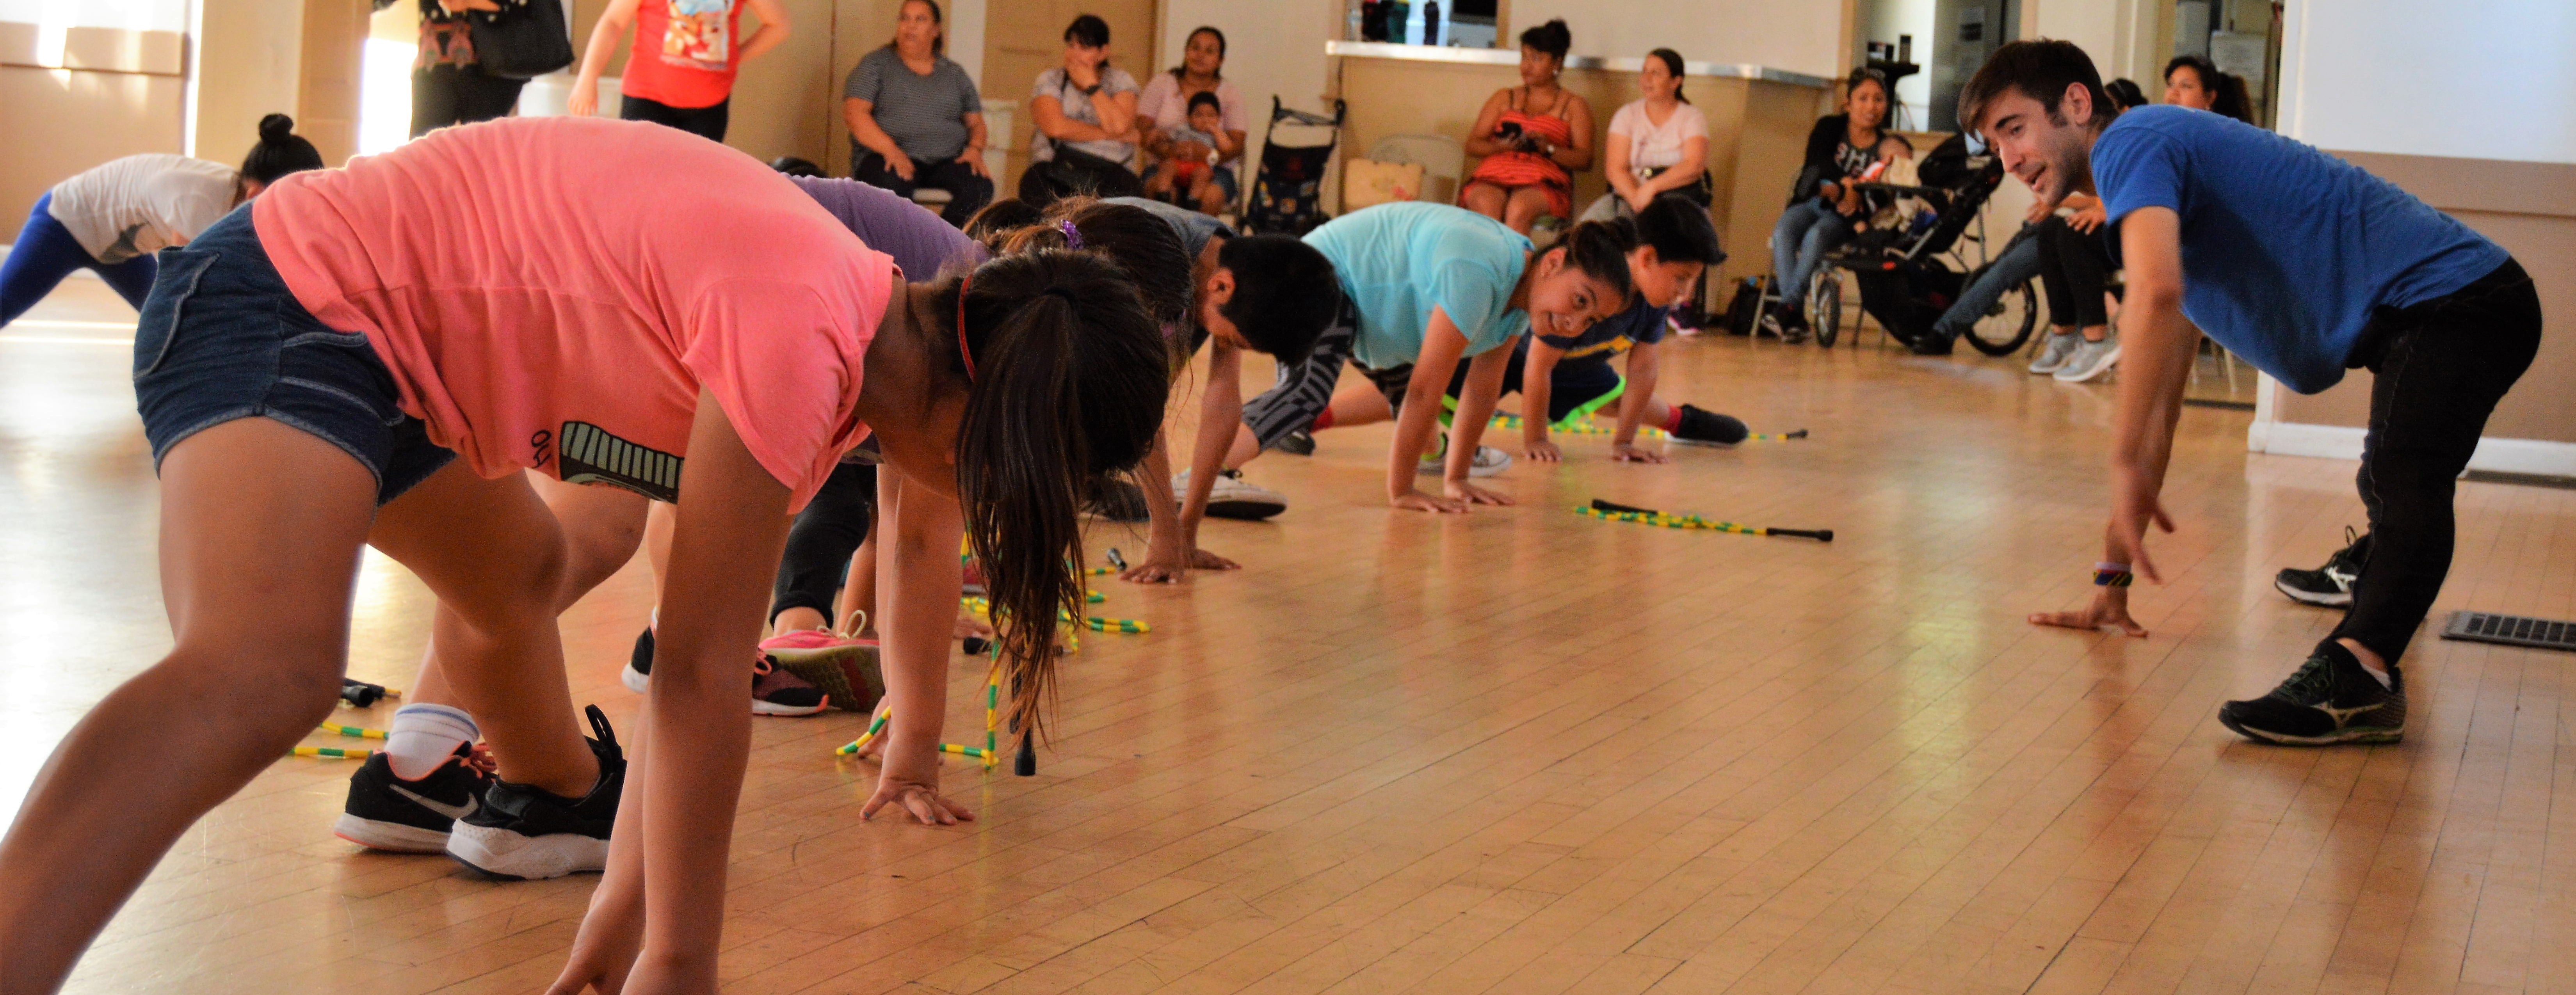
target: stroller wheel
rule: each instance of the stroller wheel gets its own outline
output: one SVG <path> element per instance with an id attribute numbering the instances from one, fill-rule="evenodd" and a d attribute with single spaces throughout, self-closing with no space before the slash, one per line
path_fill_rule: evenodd
<path id="1" fill-rule="evenodd" d="M 1842 305 L 1842 283 L 1835 271 L 1827 270 L 1819 273 L 1811 288 L 1806 312 L 1811 322 L 1815 341 L 1820 348 L 1832 348 L 1839 337 Z"/>
<path id="2" fill-rule="evenodd" d="M 2003 357 L 2012 355 L 2031 339 L 2038 322 L 2041 298 L 2034 279 L 2008 288 L 1989 311 L 1973 323 L 1963 337 L 1977 351 L 1987 356 Z"/>

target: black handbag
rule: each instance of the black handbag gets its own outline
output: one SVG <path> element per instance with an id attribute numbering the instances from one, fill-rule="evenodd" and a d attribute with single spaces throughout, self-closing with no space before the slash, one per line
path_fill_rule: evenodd
<path id="1" fill-rule="evenodd" d="M 573 63 L 575 56 L 562 0 L 505 0 L 501 12 L 473 12 L 469 17 L 469 30 L 477 64 L 486 76 L 526 80 L 565 68 Z"/>

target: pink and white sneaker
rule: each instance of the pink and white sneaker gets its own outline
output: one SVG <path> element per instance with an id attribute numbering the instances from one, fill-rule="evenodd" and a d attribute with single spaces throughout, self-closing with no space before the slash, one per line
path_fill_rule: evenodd
<path id="1" fill-rule="evenodd" d="M 779 669 L 821 690 L 832 704 L 846 711 L 865 711 L 873 708 L 885 690 L 879 663 L 879 642 L 857 637 L 852 633 L 819 628 L 782 633 L 759 644 L 765 659 L 775 662 Z M 852 630 L 864 625 L 864 615 L 852 621 Z"/>
<path id="2" fill-rule="evenodd" d="M 818 714 L 830 706 L 830 696 L 811 682 L 774 665 L 767 656 L 760 656 L 755 661 L 752 700 L 752 714 L 781 717 L 798 717 Z"/>

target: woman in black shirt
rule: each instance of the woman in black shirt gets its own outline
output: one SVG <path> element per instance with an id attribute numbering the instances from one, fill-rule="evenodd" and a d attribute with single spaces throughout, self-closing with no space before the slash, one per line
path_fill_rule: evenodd
<path id="1" fill-rule="evenodd" d="M 1789 208 L 1776 223 L 1771 241 L 1780 304 L 1774 314 L 1783 340 L 1801 342 L 1809 334 L 1803 310 L 1804 290 L 1826 252 L 1853 237 L 1853 219 L 1867 210 L 1862 195 L 1850 184 L 1875 162 L 1890 104 L 1887 82 L 1879 72 L 1862 67 L 1848 78 L 1844 113 L 1821 118 L 1809 135 L 1804 165 Z"/>

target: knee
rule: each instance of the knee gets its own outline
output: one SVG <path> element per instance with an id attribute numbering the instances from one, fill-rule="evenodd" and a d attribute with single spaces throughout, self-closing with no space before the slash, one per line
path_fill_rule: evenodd
<path id="1" fill-rule="evenodd" d="M 162 662 L 135 680 L 173 690 L 181 699 L 197 703 L 221 703 L 214 710 L 244 722 L 252 735 L 299 738 L 329 716 L 339 696 L 346 656 L 338 650 L 342 643 L 324 633 L 311 638 L 262 641 L 185 638 Z"/>

